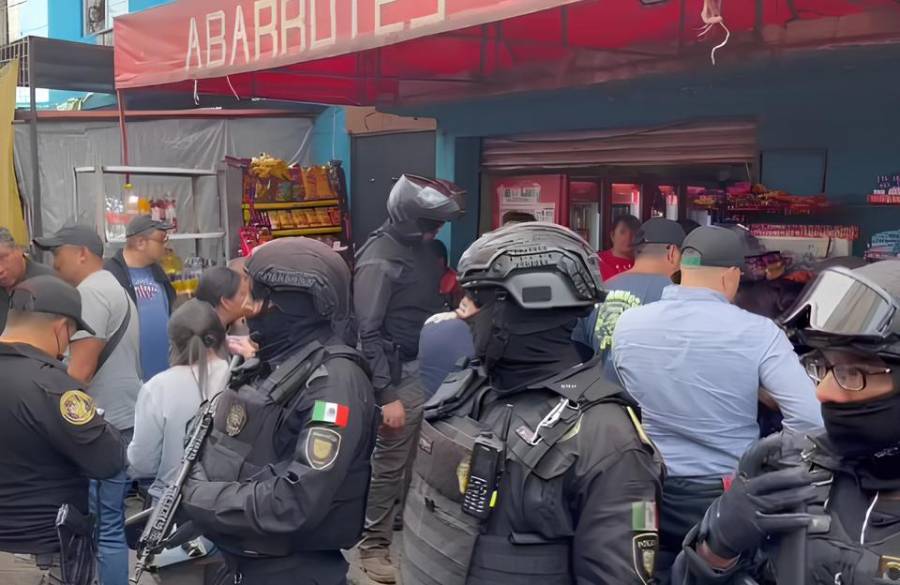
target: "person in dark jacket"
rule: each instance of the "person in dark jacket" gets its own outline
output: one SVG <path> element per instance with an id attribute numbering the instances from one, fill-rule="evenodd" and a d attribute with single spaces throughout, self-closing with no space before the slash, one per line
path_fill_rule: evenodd
<path id="1" fill-rule="evenodd" d="M 372 388 L 362 356 L 344 343 L 334 330 L 350 313 L 350 272 L 340 255 L 322 242 L 306 238 L 280 239 L 257 249 L 248 263 L 254 298 L 261 302 L 260 312 L 247 320 L 252 334 L 259 339 L 259 363 L 249 362 L 235 372 L 229 387 L 217 397 L 213 429 L 202 450 L 200 463 L 182 491 L 185 513 L 223 552 L 229 572 L 227 582 L 266 585 L 344 585 L 348 566 L 340 550 L 355 546 L 363 526 L 367 486 L 371 472 L 370 459 L 375 439 L 377 415 Z"/>
<path id="2" fill-rule="evenodd" d="M 449 377 L 427 405 L 404 516 L 404 546 L 402 577 L 403 585 L 645 585 L 652 582 L 658 543 L 658 510 L 664 464 L 638 421 L 636 407 L 619 385 L 606 379 L 596 359 L 583 364 L 570 336 L 578 319 L 587 315 L 604 294 L 595 254 L 590 245 L 569 229 L 549 223 L 523 223 L 482 235 L 464 254 L 459 263 L 460 282 L 481 310 L 470 318 L 477 362 Z M 473 448 L 475 440 L 485 447 Z"/>
<path id="3" fill-rule="evenodd" d="M 443 310 L 443 300 L 440 287 L 444 269 L 427 243 L 435 238 L 444 223 L 460 216 L 464 210 L 464 191 L 457 186 L 440 180 L 404 175 L 393 187 L 387 202 L 388 221 L 370 236 L 358 253 L 354 277 L 354 304 L 361 348 L 372 370 L 376 401 L 382 406 L 383 424 L 373 457 L 373 473 L 366 516 L 366 528 L 360 550 L 363 568 L 371 579 L 383 583 L 394 583 L 394 569 L 389 556 L 395 510 L 403 498 L 419 428 L 424 397 L 419 374 L 418 352 L 420 333 L 427 318 Z"/>
<path id="4" fill-rule="evenodd" d="M 822 272 L 783 319 L 784 326 L 798 331 L 801 344 L 814 350 L 801 358 L 807 371 L 816 383 L 826 430 L 802 442 L 788 434 L 770 436 L 751 448 L 741 460 L 740 472 L 730 490 L 715 501 L 700 524 L 690 532 L 673 571 L 673 583 L 680 585 L 744 585 L 750 576 L 760 584 L 871 585 L 900 582 L 900 280 L 900 261 L 888 260 L 857 269 L 831 268 Z"/>
<path id="5" fill-rule="evenodd" d="M 0 367 L 5 381 L 0 387 L 0 497 L 0 551 L 26 555 L 44 575 L 33 582 L 60 583 L 60 539 L 56 525 L 58 511 L 67 504 L 71 518 L 80 517 L 85 529 L 80 538 L 90 539 L 92 526 L 88 519 L 88 478 L 103 479 L 118 475 L 125 467 L 125 450 L 119 432 L 105 420 L 84 384 L 68 375 L 61 359 L 75 331 L 95 332 L 82 320 L 81 300 L 77 290 L 54 276 L 42 275 L 24 281 L 12 290 L 7 325 L 0 339 Z M 92 569 L 93 559 L 83 558 L 79 561 Z"/>
<path id="6" fill-rule="evenodd" d="M 9 230 L 4 227 L 0 227 L 0 332 L 5 328 L 9 298 L 9 293 L 16 285 L 29 278 L 41 275 L 49 275 L 54 273 L 53 269 L 48 266 L 34 261 L 27 256 L 23 248 L 17 243 Z"/>
<path id="7" fill-rule="evenodd" d="M 134 217 L 127 226 L 125 247 L 105 262 L 104 268 L 112 273 L 129 294 L 137 306 L 140 326 L 140 348 L 143 379 L 148 380 L 158 373 L 167 369 L 169 345 L 167 333 L 168 319 L 175 305 L 176 293 L 167 276 L 158 263 L 165 256 L 168 233 L 173 227 L 169 224 L 154 220 L 149 216 L 143 215 Z"/>

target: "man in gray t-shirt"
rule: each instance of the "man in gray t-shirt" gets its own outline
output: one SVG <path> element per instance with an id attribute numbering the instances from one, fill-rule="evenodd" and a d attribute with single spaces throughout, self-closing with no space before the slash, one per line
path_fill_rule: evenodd
<path id="1" fill-rule="evenodd" d="M 39 247 L 53 251 L 55 267 L 60 277 L 77 287 L 82 299 L 82 318 L 96 331 L 94 336 L 81 331 L 73 337 L 68 362 L 69 374 L 87 384 L 89 393 L 104 412 L 106 420 L 124 432 L 134 427 L 134 410 L 141 384 L 139 341 L 139 324 L 135 307 L 124 289 L 110 272 L 103 270 L 103 244 L 92 229 L 81 226 L 69 226 L 50 237 L 38 238 L 34 241 Z M 115 343 L 110 350 L 108 343 Z M 117 333 L 124 326 L 124 331 Z"/>
<path id="2" fill-rule="evenodd" d="M 80 226 L 67 226 L 52 236 L 34 239 L 37 246 L 53 251 L 54 266 L 62 279 L 77 287 L 82 299 L 82 318 L 95 331 L 94 335 L 75 335 L 71 341 L 67 373 L 85 383 L 98 408 L 103 409 L 106 421 L 118 428 L 127 444 L 130 440 L 134 425 L 135 407 L 141 385 L 139 321 L 136 308 L 125 290 L 111 273 L 103 269 L 103 243 L 91 228 Z M 90 507 L 99 520 L 99 580 L 104 583 L 126 583 L 128 578 L 128 552 L 124 531 L 124 500 L 130 481 L 124 471 L 114 477 L 102 480 L 91 480 Z"/>

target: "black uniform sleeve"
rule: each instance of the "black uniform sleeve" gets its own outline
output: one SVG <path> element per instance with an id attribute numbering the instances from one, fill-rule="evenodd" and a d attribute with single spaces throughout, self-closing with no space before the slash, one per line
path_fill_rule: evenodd
<path id="1" fill-rule="evenodd" d="M 108 424 L 97 410 L 92 398 L 82 391 L 74 380 L 69 380 L 65 390 L 59 390 L 57 385 L 64 382 L 55 380 L 48 382 L 35 380 L 45 391 L 43 404 L 36 407 L 37 412 L 31 412 L 32 419 L 39 430 L 56 449 L 74 463 L 87 478 L 100 479 L 112 477 L 124 469 L 126 464 L 125 447 L 120 434 L 112 425 Z"/>
<path id="2" fill-rule="evenodd" d="M 652 453 L 641 449 L 633 449 L 614 455 L 616 462 L 602 470 L 577 493 L 578 524 L 573 543 L 573 568 L 577 584 L 582 585 L 645 585 L 649 583 L 658 546 L 657 505 L 660 489 L 660 467 Z"/>
<path id="3" fill-rule="evenodd" d="M 373 412 L 371 385 L 359 370 L 344 383 L 337 383 L 328 378 L 313 379 L 306 393 L 310 400 L 318 400 L 337 405 L 336 417 L 343 417 L 340 407 L 347 408 L 345 426 L 312 421 L 309 417 L 303 422 L 293 459 L 273 466 L 274 476 L 262 480 L 225 482 L 188 480 L 183 491 L 183 510 L 202 530 L 223 533 L 251 535 L 283 534 L 316 527 L 328 512 L 333 499 L 344 481 L 360 449 L 371 443 Z M 369 403 L 361 402 L 363 395 Z"/>
<path id="4" fill-rule="evenodd" d="M 385 260 L 367 260 L 356 267 L 354 278 L 354 309 L 356 314 L 361 350 L 368 362 L 372 372 L 375 391 L 379 394 L 378 403 L 385 404 L 392 401 L 394 397 L 389 395 L 388 387 L 391 382 L 390 367 L 386 353 L 386 343 L 382 335 L 382 327 L 392 292 L 392 279 L 396 278 L 400 269 L 396 263 Z"/>

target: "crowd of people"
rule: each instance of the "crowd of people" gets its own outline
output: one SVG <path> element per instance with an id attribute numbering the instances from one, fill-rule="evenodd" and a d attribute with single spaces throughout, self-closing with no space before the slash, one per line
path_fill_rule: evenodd
<path id="1" fill-rule="evenodd" d="M 159 265 L 171 226 L 141 215 L 129 224 L 125 248 L 104 262 L 104 244 L 90 227 L 68 226 L 33 243 L 53 255 L 53 270 L 34 261 L 0 227 L 0 363 L 7 374 L 0 415 L 0 551 L 26 556 L 44 583 L 91 584 L 95 555 L 99 585 L 127 584 L 129 547 L 141 525 L 125 527 L 125 496 L 136 487 L 152 508 L 182 468 L 186 435 L 204 405 L 212 405 L 211 431 L 181 490 L 175 542 L 166 550 L 154 551 L 153 577 L 163 583 L 345 584 L 346 550 L 357 547 L 362 571 L 374 583 L 414 585 L 623 584 L 873 584 L 900 582 L 900 261 L 829 266 L 788 291 L 748 302 L 747 243 L 734 229 L 626 216 L 616 221 L 609 250 L 599 254 L 571 230 L 518 216 L 472 243 L 453 271 L 437 232 L 465 212 L 464 191 L 452 183 L 405 175 L 388 197 L 388 219 L 359 250 L 351 268 L 335 250 L 313 239 L 286 238 L 258 247 L 250 258 L 204 271 L 194 299 L 180 303 Z"/>

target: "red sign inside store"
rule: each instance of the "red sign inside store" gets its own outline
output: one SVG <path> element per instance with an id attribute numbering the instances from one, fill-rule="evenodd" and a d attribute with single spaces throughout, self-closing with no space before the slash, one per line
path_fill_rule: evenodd
<path id="1" fill-rule="evenodd" d="M 120 17 L 115 20 L 116 54 L 116 81 L 119 88 L 164 84 L 274 68 L 345 54 L 509 18 L 572 3 L 578 0 L 398 0 L 181 0 L 153 9 Z"/>

